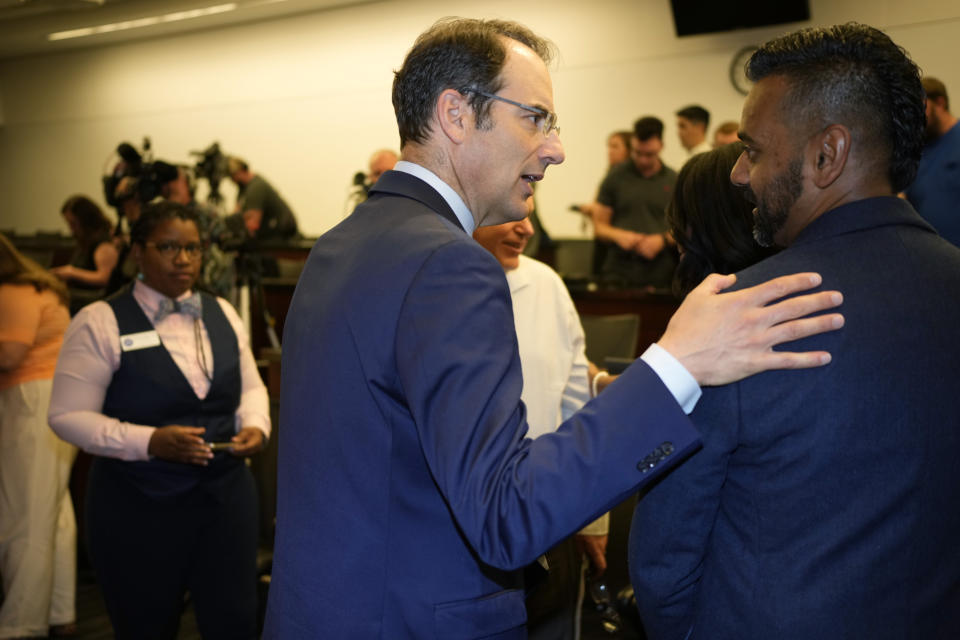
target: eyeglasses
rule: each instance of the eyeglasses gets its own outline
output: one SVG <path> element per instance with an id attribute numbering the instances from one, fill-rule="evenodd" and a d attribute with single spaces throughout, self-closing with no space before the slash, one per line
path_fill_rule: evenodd
<path id="1" fill-rule="evenodd" d="M 476 94 L 513 105 L 537 115 L 536 123 L 545 137 L 549 136 L 552 130 L 556 130 L 558 136 L 560 131 L 557 125 L 558 115 L 553 112 L 540 107 L 536 107 L 502 97 L 498 95 L 471 88 L 466 90 Z"/>
<path id="2" fill-rule="evenodd" d="M 194 260 L 198 259 L 202 256 L 204 249 L 203 245 L 199 243 L 189 243 L 182 245 L 176 242 L 168 241 L 162 242 L 145 242 L 145 246 L 153 246 L 161 256 L 167 259 L 172 259 L 178 256 L 181 251 L 185 251 L 190 259 Z"/>

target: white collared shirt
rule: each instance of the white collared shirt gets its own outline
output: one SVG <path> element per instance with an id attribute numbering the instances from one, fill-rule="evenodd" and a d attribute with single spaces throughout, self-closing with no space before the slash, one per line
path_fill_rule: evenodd
<path id="1" fill-rule="evenodd" d="M 401 160 L 395 165 L 394 170 L 404 172 L 419 178 L 434 188 L 451 208 L 467 234 L 472 236 L 476 226 L 473 216 L 462 199 L 456 191 L 430 170 L 418 164 Z"/>

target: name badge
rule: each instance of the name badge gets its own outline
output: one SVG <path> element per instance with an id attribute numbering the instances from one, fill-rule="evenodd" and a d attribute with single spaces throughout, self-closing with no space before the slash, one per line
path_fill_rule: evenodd
<path id="1" fill-rule="evenodd" d="M 154 330 L 150 330 L 143 332 L 121 335 L 120 340 L 121 349 L 125 352 L 160 346 L 161 342 L 158 333 Z"/>

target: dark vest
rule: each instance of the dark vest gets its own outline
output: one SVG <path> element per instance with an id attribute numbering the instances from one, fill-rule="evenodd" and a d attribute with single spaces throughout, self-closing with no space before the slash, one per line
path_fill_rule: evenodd
<path id="1" fill-rule="evenodd" d="M 216 299 L 202 292 L 202 319 L 210 339 L 214 365 L 213 377 L 207 398 L 200 399 L 163 345 L 130 351 L 122 351 L 120 365 L 107 389 L 103 407 L 104 414 L 122 421 L 158 427 L 168 425 L 201 426 L 207 429 L 203 439 L 211 442 L 228 441 L 235 433 L 235 413 L 240 401 L 241 381 L 238 344 L 236 334 Z M 123 461 L 105 458 L 101 462 L 123 475 L 146 495 L 159 498 L 179 495 L 192 489 L 202 480 L 218 476 L 244 462 L 226 452 L 218 451 L 207 467 L 154 459 L 147 461 Z M 154 330 L 153 326 L 132 295 L 132 285 L 107 300 L 116 317 L 120 336 Z"/>

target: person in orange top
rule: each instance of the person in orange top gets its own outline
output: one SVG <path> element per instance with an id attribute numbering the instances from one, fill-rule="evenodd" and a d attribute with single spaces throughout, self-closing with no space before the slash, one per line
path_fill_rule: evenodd
<path id="1" fill-rule="evenodd" d="M 58 636 L 75 630 L 76 525 L 68 487 L 69 474 L 77 449 L 58 438 L 46 423 L 56 361 L 69 320 L 68 297 L 64 283 L 18 252 L 0 233 L 0 567 L 4 596 L 0 612 L 0 638 Z"/>

